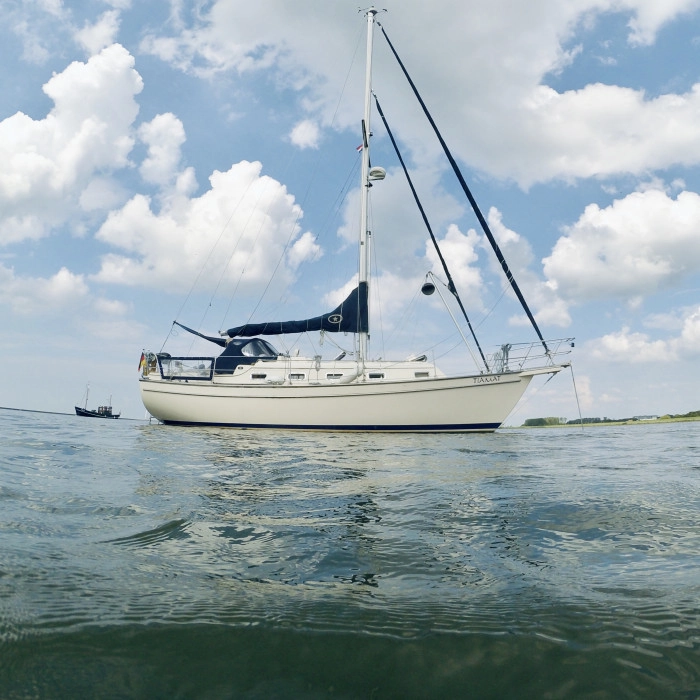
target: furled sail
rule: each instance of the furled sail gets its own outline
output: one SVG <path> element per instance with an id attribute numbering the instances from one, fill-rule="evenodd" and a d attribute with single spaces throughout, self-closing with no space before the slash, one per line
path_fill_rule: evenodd
<path id="1" fill-rule="evenodd" d="M 291 321 L 256 323 L 250 323 L 229 329 L 224 334 L 231 338 L 238 337 L 248 337 L 260 335 L 275 335 L 301 333 L 309 331 L 348 332 L 353 333 L 368 332 L 369 328 L 368 315 L 368 287 L 366 282 L 361 282 L 336 309 L 321 316 L 297 321 Z"/>

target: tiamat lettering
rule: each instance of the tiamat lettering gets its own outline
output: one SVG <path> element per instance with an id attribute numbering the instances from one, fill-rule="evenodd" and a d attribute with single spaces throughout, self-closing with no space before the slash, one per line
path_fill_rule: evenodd
<path id="1" fill-rule="evenodd" d="M 474 384 L 485 384 L 490 383 L 499 382 L 502 377 L 494 375 L 490 375 L 488 376 L 484 376 L 474 377 Z"/>

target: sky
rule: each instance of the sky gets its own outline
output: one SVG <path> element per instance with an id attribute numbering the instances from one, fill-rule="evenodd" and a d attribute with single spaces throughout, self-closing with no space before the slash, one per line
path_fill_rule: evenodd
<path id="1" fill-rule="evenodd" d="M 215 354 L 216 347 L 172 327 L 174 320 L 209 334 L 244 322 L 306 318 L 331 310 L 352 287 L 357 275 L 358 194 L 366 20 L 356 1 L 233 0 L 4 0 L 0 5 L 0 159 L 0 349 L 0 406 L 69 413 L 90 385 L 90 407 L 110 401 L 124 417 L 143 418 L 137 370 L 142 350 Z M 699 410 L 700 310 L 700 0 L 434 0 L 383 0 L 378 17 L 451 149 L 547 339 L 575 338 L 568 368 L 550 381 L 537 378 L 507 424 L 541 416 L 618 418 Z M 536 341 L 428 125 L 379 29 L 375 37 L 373 85 L 482 345 L 490 354 L 502 344 Z M 372 357 L 400 358 L 425 351 L 446 372 L 474 369 L 452 321 L 437 298 L 418 294 L 427 272 L 443 276 L 384 126 L 372 116 L 372 163 L 386 168 L 387 178 L 371 188 L 372 268 Z M 333 355 L 351 341 L 327 337 L 273 339 L 278 349 Z"/>

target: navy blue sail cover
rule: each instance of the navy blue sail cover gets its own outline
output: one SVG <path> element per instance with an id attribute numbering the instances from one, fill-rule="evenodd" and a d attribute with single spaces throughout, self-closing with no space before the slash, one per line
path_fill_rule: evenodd
<path id="1" fill-rule="evenodd" d="M 336 309 L 324 315 L 304 320 L 260 323 L 250 323 L 227 330 L 225 334 L 232 338 L 237 337 L 249 337 L 261 335 L 275 335 L 301 333 L 309 331 L 349 332 L 351 333 L 368 332 L 369 328 L 368 315 L 368 288 L 366 282 L 361 282 Z"/>

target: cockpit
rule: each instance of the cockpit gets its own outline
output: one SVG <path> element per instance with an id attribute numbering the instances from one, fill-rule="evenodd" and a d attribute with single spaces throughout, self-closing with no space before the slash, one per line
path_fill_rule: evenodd
<path id="1" fill-rule="evenodd" d="M 260 338 L 234 338 L 227 343 L 226 347 L 216 360 L 214 373 L 233 373 L 237 366 L 253 364 L 259 360 L 266 361 L 275 361 L 280 354 L 269 342 Z"/>

